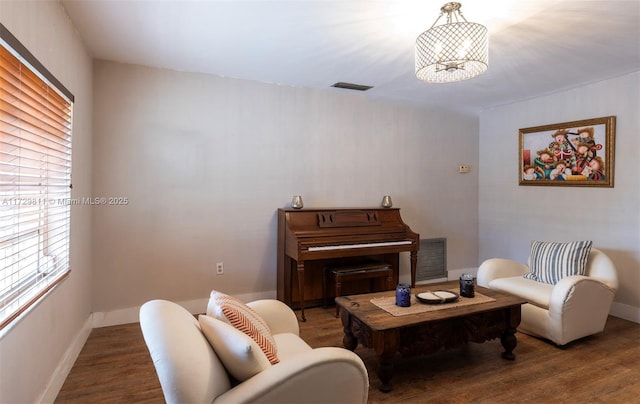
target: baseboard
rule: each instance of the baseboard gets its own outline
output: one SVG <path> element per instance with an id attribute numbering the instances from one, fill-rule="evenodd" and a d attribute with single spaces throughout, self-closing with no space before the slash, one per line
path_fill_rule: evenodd
<path id="1" fill-rule="evenodd" d="M 39 403 L 53 403 L 58 395 L 66 379 L 89 336 L 92 330 L 92 325 L 91 316 L 89 316 L 66 351 L 62 359 L 56 368 L 44 391 L 39 400 L 36 401 Z"/>
<path id="2" fill-rule="evenodd" d="M 93 328 L 97 328 L 124 324 L 135 323 L 139 321 L 139 312 L 140 306 L 104 312 L 96 312 L 92 313 L 92 324 Z M 186 301 L 180 301 L 176 302 L 193 314 L 205 313 L 209 298 L 208 296 L 203 298 Z M 275 298 L 276 294 L 276 290 L 238 295 L 233 295 L 242 301 L 247 302 L 262 299 Z"/>
<path id="3" fill-rule="evenodd" d="M 443 282 L 447 282 L 448 279 L 444 277 L 442 278 L 437 278 L 419 281 L 416 281 L 416 285 L 426 285 L 430 284 Z"/>
<path id="4" fill-rule="evenodd" d="M 103 312 L 92 312 L 92 322 L 93 328 L 98 328 L 117 325 L 139 322 L 139 306 Z"/>
<path id="5" fill-rule="evenodd" d="M 613 316 L 637 323 L 640 323 L 640 308 L 629 305 L 623 304 L 624 303 L 613 302 L 610 310 L 609 314 Z"/>

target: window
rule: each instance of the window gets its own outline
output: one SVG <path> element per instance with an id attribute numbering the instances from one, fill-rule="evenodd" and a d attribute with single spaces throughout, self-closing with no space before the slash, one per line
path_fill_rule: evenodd
<path id="1" fill-rule="evenodd" d="M 71 189 L 71 117 L 73 97 L 0 23 L 0 274 L 0 330 L 35 302 L 69 273 L 69 252 Z"/>

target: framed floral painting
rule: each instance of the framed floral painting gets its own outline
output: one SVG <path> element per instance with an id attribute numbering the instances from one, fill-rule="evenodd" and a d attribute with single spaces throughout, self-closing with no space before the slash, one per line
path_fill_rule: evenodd
<path id="1" fill-rule="evenodd" d="M 614 154 L 615 116 L 604 117 L 519 129 L 519 184 L 531 186 L 574 186 L 597 187 L 613 187 L 614 181 Z"/>

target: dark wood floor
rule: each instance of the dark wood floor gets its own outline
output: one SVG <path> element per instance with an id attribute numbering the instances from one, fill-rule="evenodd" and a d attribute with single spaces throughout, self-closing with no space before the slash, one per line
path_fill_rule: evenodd
<path id="1" fill-rule="evenodd" d="M 368 369 L 371 384 L 369 402 L 463 403 L 637 403 L 640 396 L 640 325 L 610 316 L 603 333 L 580 340 L 560 348 L 550 343 L 518 333 L 518 344 L 515 350 L 516 361 L 506 361 L 499 356 L 502 351 L 500 342 L 496 340 L 422 357 L 406 359 L 397 356 L 394 377 L 394 391 L 385 394 L 379 391 L 375 356 L 370 350 L 360 347 L 355 350 L 363 359 Z M 56 403 L 163 403 L 163 396 L 138 324 L 124 325 L 94 329 L 59 394 Z M 301 324 L 301 336 L 313 347 L 342 345 L 342 333 L 340 321 L 334 317 L 334 309 L 313 308 L 306 311 L 308 321 Z"/>

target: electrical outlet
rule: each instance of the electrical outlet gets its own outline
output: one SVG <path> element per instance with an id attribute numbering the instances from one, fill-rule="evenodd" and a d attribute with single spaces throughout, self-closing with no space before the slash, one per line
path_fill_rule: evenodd
<path id="1" fill-rule="evenodd" d="M 223 263 L 221 262 L 217 263 L 216 264 L 216 273 L 217 275 L 221 275 L 224 274 L 224 270 Z"/>
<path id="2" fill-rule="evenodd" d="M 459 168 L 459 173 L 468 173 L 470 171 L 470 167 L 466 165 L 460 165 Z"/>

